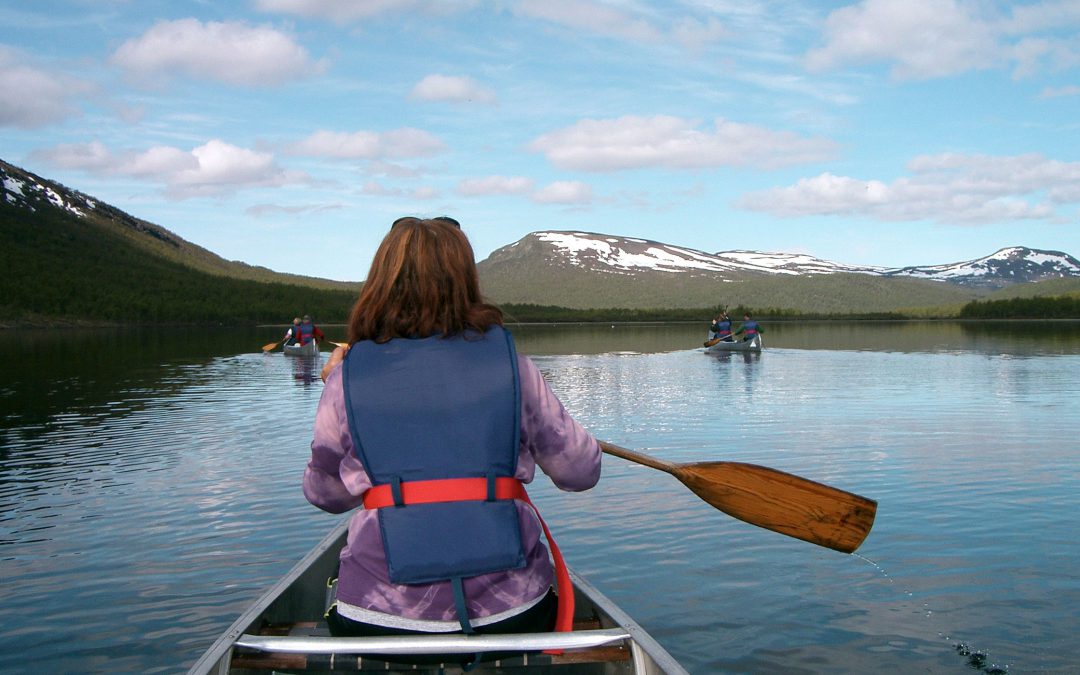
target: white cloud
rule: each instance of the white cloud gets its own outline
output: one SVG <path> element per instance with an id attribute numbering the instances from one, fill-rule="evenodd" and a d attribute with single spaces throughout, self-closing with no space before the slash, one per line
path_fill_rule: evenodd
<path id="1" fill-rule="evenodd" d="M 1010 66 L 1015 77 L 1031 76 L 1049 62 L 1054 68 L 1072 68 L 1080 63 L 1080 52 L 1077 48 L 1076 29 L 1080 24 L 1080 3 L 1070 0 L 1037 3 L 1011 8 L 1009 16 L 993 14 L 991 5 L 959 0 L 863 0 L 857 4 L 835 10 L 826 18 L 823 46 L 810 50 L 805 57 L 805 64 L 812 71 L 822 71 L 848 64 L 890 63 L 893 77 L 900 79 L 926 79 L 954 75 L 973 70 Z M 1050 30 L 1069 32 L 1065 37 L 1038 35 Z"/>
<path id="2" fill-rule="evenodd" d="M 1036 2 L 1031 4 L 1014 6 L 1011 10 L 1011 16 L 1002 25 L 1003 32 L 1014 34 L 1021 34 L 1059 28 L 1065 25 L 1080 25 L 1080 4 L 1074 0 L 1051 0 L 1046 2 Z"/>
<path id="3" fill-rule="evenodd" d="M 591 187 L 584 183 L 576 181 L 556 181 L 533 193 L 531 197 L 534 202 L 545 204 L 581 205 L 592 203 L 593 195 Z"/>
<path id="4" fill-rule="evenodd" d="M 498 99 L 494 91 L 480 84 L 471 78 L 467 77 L 448 76 L 439 74 L 433 74 L 425 77 L 414 86 L 409 97 L 416 100 L 438 102 L 472 102 L 488 104 L 497 103 Z"/>
<path id="5" fill-rule="evenodd" d="M 686 15 L 687 7 L 677 7 L 666 13 L 663 7 L 649 7 L 641 4 L 606 0 L 522 0 L 511 7 L 516 16 L 545 21 L 577 31 L 585 31 L 609 38 L 644 44 L 675 44 L 692 51 L 700 51 L 707 45 L 728 39 L 732 33 L 710 12 L 719 13 L 703 7 L 705 16 L 699 18 Z"/>
<path id="6" fill-rule="evenodd" d="M 908 165 L 911 175 L 887 183 L 875 180 L 863 180 L 826 173 L 800 180 L 794 185 L 746 194 L 738 203 L 740 207 L 784 217 L 800 217 L 818 215 L 845 215 L 871 218 L 883 221 L 910 221 L 929 220 L 947 224 L 972 225 L 1020 220 L 1059 220 L 1058 205 L 1080 202 L 1080 163 L 1050 160 L 1038 154 L 1003 157 L 946 153 L 938 155 L 916 157 Z"/>
<path id="7" fill-rule="evenodd" d="M 309 181 L 305 174 L 284 170 L 275 161 L 272 155 L 242 148 L 214 139 L 189 151 L 167 146 L 156 146 L 144 151 L 123 151 L 116 154 L 99 142 L 59 145 L 49 150 L 38 152 L 34 155 L 60 168 L 76 169 L 103 175 L 119 175 L 161 183 L 169 197 L 179 199 L 201 196 L 222 196 L 253 187 L 278 186 Z"/>
<path id="8" fill-rule="evenodd" d="M 90 85 L 61 74 L 51 72 L 27 63 L 14 51 L 0 45 L 0 125 L 30 129 L 38 128 L 62 121 L 79 113 L 78 109 L 71 103 L 74 97 L 88 93 L 91 89 Z"/>
<path id="9" fill-rule="evenodd" d="M 496 175 L 480 178 L 466 179 L 459 182 L 456 191 L 463 196 L 475 196 L 528 194 L 533 188 L 534 182 L 529 178 L 518 176 L 500 176 Z"/>
<path id="10" fill-rule="evenodd" d="M 147 177 L 174 176 L 182 172 L 199 171 L 199 158 L 192 152 L 169 146 L 156 146 L 142 153 L 136 154 L 129 157 L 123 172 L 130 175 Z"/>
<path id="11" fill-rule="evenodd" d="M 672 39 L 679 44 L 691 51 L 699 51 L 709 44 L 719 42 L 729 38 L 731 34 L 716 17 L 710 17 L 703 21 L 689 17 L 682 17 L 676 21 L 671 30 Z"/>
<path id="12" fill-rule="evenodd" d="M 70 144 L 62 144 L 48 150 L 38 151 L 32 155 L 62 169 L 71 169 L 85 171 L 91 173 L 110 173 L 115 165 L 116 160 L 105 145 L 97 141 L 88 143 Z"/>
<path id="13" fill-rule="evenodd" d="M 894 62 L 893 75 L 899 78 L 928 78 L 954 74 L 976 68 L 989 67 L 998 58 L 994 36 L 988 25 L 973 15 L 968 7 L 960 5 L 956 0 L 865 0 L 857 4 L 836 10 L 828 16 L 825 26 L 826 46 L 811 50 L 806 57 L 806 65 L 813 71 L 826 70 L 847 62 L 866 63 L 883 61 Z"/>
<path id="14" fill-rule="evenodd" d="M 286 34 L 265 26 L 254 27 L 240 22 L 203 22 L 190 18 L 157 23 L 141 36 L 123 43 L 113 54 L 109 61 L 140 80 L 151 81 L 163 76 L 183 75 L 251 87 L 276 85 L 318 72 L 322 66 L 313 62 L 307 51 Z"/>
<path id="15" fill-rule="evenodd" d="M 824 173 L 815 177 L 801 179 L 793 186 L 751 193 L 743 197 L 739 205 L 750 210 L 765 211 L 779 216 L 796 217 L 807 215 L 849 215 L 867 210 L 873 205 L 882 202 L 889 188 L 879 181 L 867 181 Z"/>
<path id="16" fill-rule="evenodd" d="M 443 15 L 466 10 L 476 6 L 477 0 L 354 0 L 350 1 L 334 0 L 257 0 L 254 7 L 265 12 L 286 14 L 311 18 L 325 19 L 341 24 L 359 21 L 386 14 L 399 14 L 409 12 L 422 12 L 426 14 Z"/>
<path id="17" fill-rule="evenodd" d="M 403 159 L 429 156 L 442 152 L 446 146 L 439 138 L 425 131 L 408 127 L 384 132 L 362 131 L 354 132 L 338 132 L 319 130 L 307 138 L 291 145 L 288 150 L 291 154 L 342 159 L 359 159 L 372 160 Z"/>
<path id="18" fill-rule="evenodd" d="M 361 188 L 361 194 L 368 196 L 376 196 L 374 197 L 389 196 L 395 194 L 390 188 L 388 188 L 378 181 L 372 180 L 368 180 Z"/>
<path id="19" fill-rule="evenodd" d="M 723 166 L 751 166 L 770 168 L 824 160 L 835 155 L 836 145 L 828 139 L 802 137 L 794 133 L 717 119 L 712 129 L 698 127 L 698 122 L 677 117 L 660 115 L 651 117 L 628 116 L 604 120 L 582 120 L 569 127 L 546 134 L 534 140 L 529 146 L 531 150 L 543 153 L 549 161 L 560 168 L 589 171 L 612 171 L 642 168 L 699 169 Z"/>
<path id="20" fill-rule="evenodd" d="M 437 188 L 426 186 L 421 186 L 410 191 L 409 194 L 413 199 L 422 200 L 430 200 L 439 198 L 441 193 Z"/>
<path id="21" fill-rule="evenodd" d="M 294 216 L 323 213 L 345 209 L 345 204 L 339 203 L 317 204 L 284 205 L 265 203 L 259 203 L 245 209 L 245 213 L 256 218 L 279 216 Z"/>
<path id="22" fill-rule="evenodd" d="M 439 190 L 433 187 L 425 186 L 418 187 L 410 190 L 394 187 L 389 187 L 375 180 L 369 180 L 359 189 L 362 195 L 374 197 L 405 197 L 425 201 L 438 198 L 440 194 Z"/>
<path id="23" fill-rule="evenodd" d="M 603 35 L 638 42 L 647 42 L 653 43 L 661 41 L 661 32 L 646 20 L 634 16 L 630 11 L 608 4 L 591 0 L 523 0 L 514 6 L 513 10 L 517 15 L 546 20 L 578 30 L 586 30 Z"/>
<path id="24" fill-rule="evenodd" d="M 195 163 L 170 173 L 170 188 L 180 192 L 203 193 L 215 194 L 219 191 L 234 186 L 274 185 L 283 183 L 283 172 L 276 164 L 272 155 L 234 146 L 219 140 L 213 140 L 192 150 L 190 154 L 196 159 Z"/>
<path id="25" fill-rule="evenodd" d="M 371 160 L 364 165 L 363 170 L 367 175 L 376 176 L 381 176 L 397 178 L 416 178 L 422 175 L 425 171 L 420 167 L 410 166 L 379 160 Z"/>

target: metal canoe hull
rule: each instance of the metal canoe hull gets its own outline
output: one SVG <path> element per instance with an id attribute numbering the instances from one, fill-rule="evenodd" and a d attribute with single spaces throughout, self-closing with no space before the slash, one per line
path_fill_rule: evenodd
<path id="1" fill-rule="evenodd" d="M 437 653 L 533 650 L 559 646 L 572 651 L 576 646 L 556 642 L 577 639 L 586 647 L 588 643 L 620 645 L 622 655 L 618 660 L 593 664 L 574 663 L 572 658 L 566 658 L 566 670 L 575 673 L 682 675 L 687 672 L 635 621 L 584 579 L 571 570 L 578 617 L 589 615 L 596 624 L 592 630 L 576 630 L 571 633 L 489 636 L 474 636 L 491 639 L 493 645 L 480 650 L 481 643 L 453 646 L 452 642 L 470 638 L 463 636 L 426 636 L 394 638 L 351 638 L 343 640 L 376 641 L 359 648 L 372 654 Z M 300 640 L 258 635 L 262 626 L 320 622 L 327 606 L 326 580 L 336 576 L 339 553 L 346 540 L 348 521 L 347 517 L 303 558 L 289 573 L 270 588 L 227 629 L 189 670 L 189 675 L 223 675 L 236 672 L 250 673 L 259 671 L 234 669 L 233 654 L 238 642 L 265 649 L 271 653 L 313 654 L 334 652 L 341 647 L 336 638 L 306 638 L 309 645 Z M 545 662 L 536 672 L 557 673 L 564 667 Z M 471 673 L 494 672 L 495 666 L 482 662 Z M 543 636 L 550 636 L 555 642 L 545 644 Z"/>

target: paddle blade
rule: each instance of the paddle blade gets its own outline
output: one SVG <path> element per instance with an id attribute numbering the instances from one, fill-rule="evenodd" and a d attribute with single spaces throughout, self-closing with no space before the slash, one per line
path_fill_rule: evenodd
<path id="1" fill-rule="evenodd" d="M 275 343 L 269 343 L 266 345 L 262 346 L 262 351 L 267 352 L 273 349 L 279 345 L 281 343 L 277 342 L 273 342 Z"/>
<path id="2" fill-rule="evenodd" d="M 846 553 L 854 552 L 867 536 L 873 524 L 877 506 L 875 501 L 820 483 L 762 466 L 733 462 L 704 462 L 680 465 L 673 474 L 698 496 L 714 507 L 742 521 L 812 543 Z"/>
<path id="3" fill-rule="evenodd" d="M 713 346 L 721 341 L 720 338 L 716 337 L 706 341 L 703 346 L 707 348 Z"/>

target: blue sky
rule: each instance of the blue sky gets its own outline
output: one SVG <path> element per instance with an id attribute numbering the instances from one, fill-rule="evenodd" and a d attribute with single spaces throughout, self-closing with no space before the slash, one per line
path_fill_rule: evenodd
<path id="1" fill-rule="evenodd" d="M 809 254 L 841 263 L 892 266 L 950 263 L 976 258 L 1014 244 L 1080 254 L 1080 0 L 1010 3 L 981 0 L 868 0 L 852 3 L 745 0 L 242 0 L 226 3 L 143 0 L 0 1 L 0 158 L 155 222 L 220 255 L 281 271 L 360 281 L 388 224 L 401 215 L 451 215 L 463 223 L 479 259 L 535 230 L 579 230 L 646 238 L 712 252 L 741 249 Z"/>

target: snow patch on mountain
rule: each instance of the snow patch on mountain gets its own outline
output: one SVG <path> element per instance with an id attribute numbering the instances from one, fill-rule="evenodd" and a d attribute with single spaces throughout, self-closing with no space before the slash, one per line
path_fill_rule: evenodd
<path id="1" fill-rule="evenodd" d="M 0 176 L 4 201 L 10 204 L 36 210 L 35 205 L 44 202 L 82 217 L 86 216 L 86 210 L 96 209 L 96 202 L 90 198 L 75 191 L 68 190 L 46 181 L 37 181 L 29 174 L 22 173 L 16 174 L 14 168 L 9 169 L 6 165 L 0 164 Z"/>
<path id="2" fill-rule="evenodd" d="M 648 270 L 668 272 L 693 271 L 724 272 L 738 271 L 788 275 L 827 274 L 842 272 L 882 273 L 884 268 L 845 265 L 823 260 L 804 254 L 770 253 L 741 250 L 713 253 L 636 238 L 618 237 L 581 232 L 545 231 L 532 234 L 538 240 L 551 245 L 568 264 L 597 271 L 631 272 L 635 270 Z"/>
<path id="3" fill-rule="evenodd" d="M 998 287 L 1010 284 L 1054 278 L 1080 276 L 1080 262 L 1066 253 L 1018 247 L 1010 247 L 976 260 L 940 265 L 893 268 L 837 263 L 802 254 L 734 250 L 713 253 L 646 240 L 576 231 L 540 231 L 526 237 L 546 244 L 550 250 L 549 257 L 573 266 L 599 273 L 632 274 L 638 271 L 705 273 L 737 272 L 792 276 L 849 273 L 894 277 L 899 276 L 966 285 Z"/>
<path id="4" fill-rule="evenodd" d="M 1058 251 L 1048 251 L 1016 246 L 1002 249 L 988 256 L 974 260 L 944 265 L 905 267 L 887 272 L 888 276 L 903 276 L 951 282 L 966 285 L 980 285 L 1001 286 L 1016 282 L 1026 282 L 1057 278 L 1080 276 L 1080 261 L 1065 253 Z"/>
<path id="5" fill-rule="evenodd" d="M 852 273 L 862 273 L 875 274 L 884 272 L 887 268 L 848 265 L 824 260 L 804 254 L 796 254 L 739 250 L 717 252 L 715 257 L 729 261 L 743 269 L 767 273 L 796 275 L 813 274 Z"/>
<path id="6" fill-rule="evenodd" d="M 562 232 L 549 231 L 535 233 L 536 238 L 551 245 L 564 256 L 569 264 L 583 268 L 596 269 L 597 263 L 616 271 L 630 271 L 643 269 L 670 272 L 693 270 L 722 271 L 728 268 L 707 253 L 640 239 L 612 237 L 579 232 Z"/>

